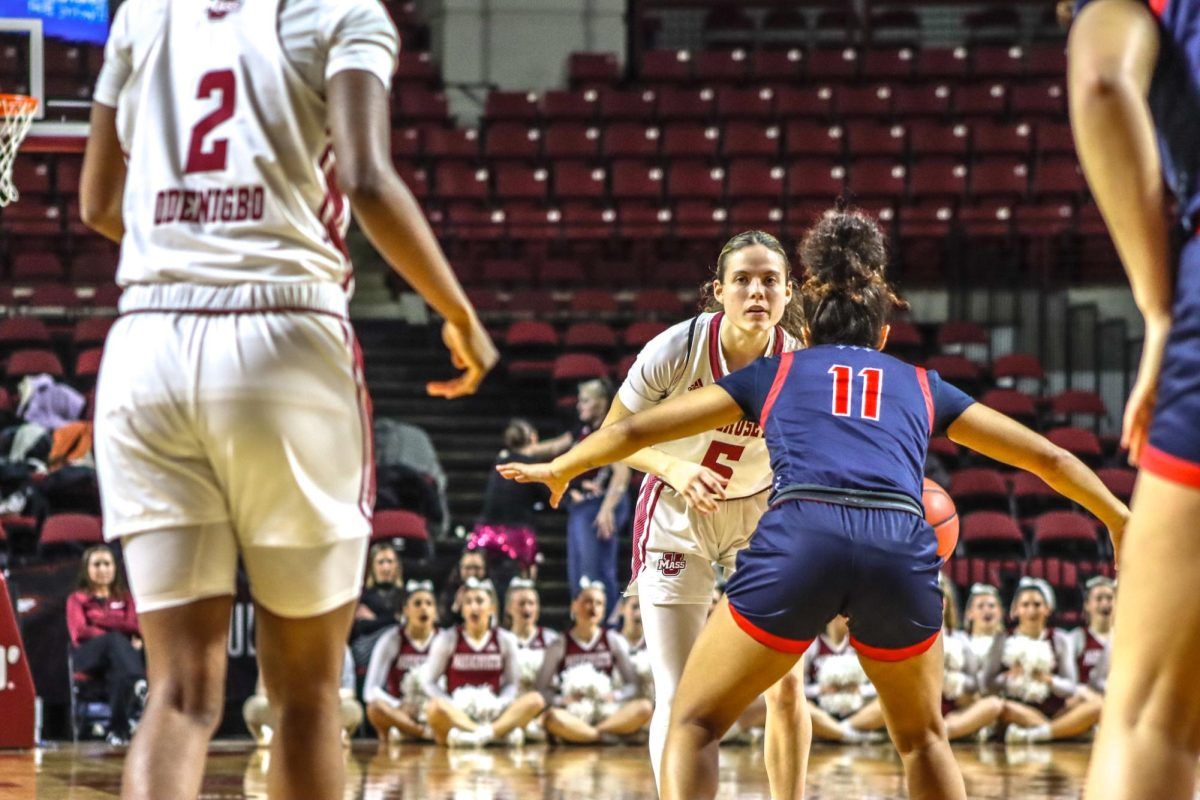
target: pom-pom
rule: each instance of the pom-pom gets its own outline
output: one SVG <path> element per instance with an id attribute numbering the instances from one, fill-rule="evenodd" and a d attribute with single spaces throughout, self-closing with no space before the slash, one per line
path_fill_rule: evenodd
<path id="1" fill-rule="evenodd" d="M 429 698 L 424 691 L 419 669 L 409 669 L 405 674 L 401 682 L 401 705 L 414 714 L 417 721 L 422 723 L 426 722 L 426 705 Z"/>
<path id="2" fill-rule="evenodd" d="M 1011 698 L 1035 705 L 1041 703 L 1049 696 L 1050 686 L 1042 678 L 1051 674 L 1055 665 L 1054 654 L 1049 642 L 1020 635 L 1009 637 L 1005 644 L 1002 663 L 1009 668 L 1020 667 L 1020 675 L 1010 675 L 1005 683 L 1005 694 Z"/>
<path id="3" fill-rule="evenodd" d="M 582 663 L 563 671 L 561 678 L 561 693 L 566 702 L 565 710 L 590 725 L 595 724 L 615 711 L 616 706 L 610 700 L 613 690 L 613 682 L 609 676 L 599 671 L 592 664 Z"/>
<path id="4" fill-rule="evenodd" d="M 528 691 L 533 689 L 538 674 L 544 661 L 545 651 L 540 649 L 519 648 L 516 653 L 519 673 L 519 683 L 521 691 Z"/>
<path id="5" fill-rule="evenodd" d="M 867 682 L 867 677 L 854 653 L 830 656 L 823 660 L 818 670 L 817 681 L 822 690 L 817 700 L 820 707 L 836 717 L 843 718 L 859 710 L 865 703 L 861 689 Z"/>
<path id="6" fill-rule="evenodd" d="M 498 719 L 504 708 L 503 704 L 489 686 L 466 685 L 458 688 L 451 694 L 451 703 L 477 723 L 486 724 Z"/>
<path id="7" fill-rule="evenodd" d="M 966 657 L 964 644 L 960 639 L 953 637 L 944 637 L 944 664 L 943 697 L 949 700 L 955 700 L 961 696 L 965 687 L 967 677 L 964 671 Z"/>

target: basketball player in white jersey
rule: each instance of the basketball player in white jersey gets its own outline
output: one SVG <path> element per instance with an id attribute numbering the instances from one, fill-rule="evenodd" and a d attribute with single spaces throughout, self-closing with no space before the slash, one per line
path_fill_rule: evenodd
<path id="1" fill-rule="evenodd" d="M 705 622 L 716 580 L 715 564 L 732 571 L 736 553 L 745 546 L 766 506 L 772 475 L 762 432 L 754 423 L 742 422 L 723 429 L 645 449 L 623 463 L 648 474 L 640 491 L 634 519 L 631 594 L 639 595 L 647 649 L 650 653 L 656 703 L 650 727 L 650 751 L 655 777 L 658 782 L 674 693 L 689 654 Z M 613 402 L 605 425 L 707 384 L 762 357 L 798 348 L 799 310 L 791 304 L 791 273 L 786 253 L 773 235 L 749 230 L 732 238 L 721 251 L 710 285 L 709 310 L 660 334 L 642 350 Z M 802 797 L 805 758 L 811 733 L 802 690 L 795 676 L 790 674 L 768 693 L 766 759 L 773 798 Z"/>
<path id="2" fill-rule="evenodd" d="M 128 755 L 123 798 L 195 798 L 200 788 L 207 744 L 222 714 L 226 662 L 225 644 L 240 554 L 257 604 L 257 646 L 266 689 L 279 708 L 268 781 L 272 798 L 340 798 L 344 768 L 337 727 L 338 674 L 363 571 L 373 495 L 369 402 L 347 311 L 353 276 L 343 242 L 351 207 L 376 248 L 446 320 L 442 335 L 462 376 L 428 386 L 429 393 L 448 398 L 472 393 L 498 357 L 409 192 L 393 170 L 389 154 L 388 92 L 399 41 L 381 5 L 368 0 L 128 0 L 116 12 L 93 107 L 81 189 L 83 221 L 123 246 L 117 280 L 124 288 L 120 317 L 108 339 L 98 387 L 95 445 L 108 538 L 121 538 L 147 648 L 150 703 Z"/>

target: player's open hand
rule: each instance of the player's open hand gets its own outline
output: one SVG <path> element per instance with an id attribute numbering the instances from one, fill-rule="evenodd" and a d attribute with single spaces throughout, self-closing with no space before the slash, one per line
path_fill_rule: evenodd
<path id="1" fill-rule="evenodd" d="M 559 474 L 554 468 L 553 462 L 533 464 L 513 462 L 497 465 L 496 469 L 504 478 L 521 483 L 541 483 L 547 486 L 551 491 L 550 504 L 553 508 L 558 508 L 569 481 L 569 477 Z"/>
<path id="2" fill-rule="evenodd" d="M 669 485 L 682 495 L 689 506 L 703 514 L 709 514 L 718 510 L 718 503 L 726 498 L 726 487 L 729 480 L 704 466 L 684 461 L 677 461 L 668 469 L 663 477 Z"/>
<path id="3" fill-rule="evenodd" d="M 1169 330 L 1169 321 L 1155 322 L 1147 319 L 1142 355 L 1137 376 L 1124 412 L 1121 445 L 1128 451 L 1130 464 L 1137 466 L 1144 446 L 1147 442 L 1157 396 L 1159 376 Z"/>
<path id="4" fill-rule="evenodd" d="M 450 353 L 452 365 L 464 372 L 457 377 L 447 381 L 436 381 L 427 383 L 428 395 L 451 399 L 474 394 L 482 380 L 497 362 L 499 354 L 489 335 L 477 318 L 472 316 L 468 322 L 457 325 L 448 321 L 444 323 L 442 332 L 443 340 Z"/>

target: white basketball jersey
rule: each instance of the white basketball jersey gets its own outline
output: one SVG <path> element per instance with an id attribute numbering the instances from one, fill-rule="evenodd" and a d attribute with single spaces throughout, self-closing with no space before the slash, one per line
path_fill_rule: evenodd
<path id="1" fill-rule="evenodd" d="M 673 326 L 649 342 L 643 349 L 618 392 L 622 404 L 632 411 L 638 412 L 669 399 L 714 383 L 728 372 L 720 344 L 720 329 L 724 312 L 707 312 Z M 717 430 L 682 439 L 655 445 L 656 449 L 692 463 L 699 463 L 730 479 L 726 489 L 728 499 L 737 499 L 757 494 L 771 487 L 770 460 L 761 428 L 757 423 L 743 420 Z M 801 348 L 798 341 L 776 325 L 763 355 L 776 355 Z"/>
<path id="2" fill-rule="evenodd" d="M 322 282 L 340 283 L 350 292 L 352 274 L 343 239 L 349 220 L 348 204 L 336 184 L 324 99 L 304 80 L 283 52 L 278 29 L 279 0 L 149 0 L 141 3 L 142 21 L 133 23 L 131 71 L 118 99 L 117 128 L 129 164 L 123 209 L 125 232 L 118 275 L 118 283 L 185 282 L 212 284 Z"/>

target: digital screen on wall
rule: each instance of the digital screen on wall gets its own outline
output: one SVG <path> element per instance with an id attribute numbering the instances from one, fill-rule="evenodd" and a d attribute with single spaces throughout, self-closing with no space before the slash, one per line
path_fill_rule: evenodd
<path id="1" fill-rule="evenodd" d="M 39 18 L 43 20 L 43 32 L 45 36 L 59 38 L 71 41 L 102 44 L 107 40 L 109 15 L 109 0 L 0 0 L 0 17 L 19 18 Z"/>

